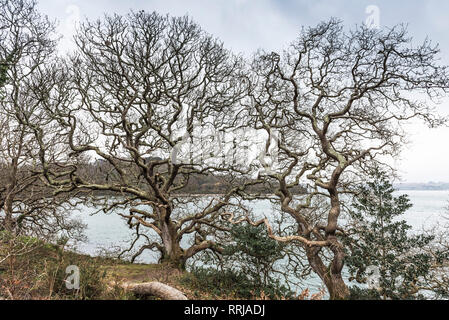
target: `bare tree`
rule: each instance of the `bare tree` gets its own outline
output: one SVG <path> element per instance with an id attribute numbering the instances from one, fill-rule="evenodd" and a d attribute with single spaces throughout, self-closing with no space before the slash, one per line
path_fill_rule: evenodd
<path id="1" fill-rule="evenodd" d="M 303 29 L 299 37 L 282 54 L 259 52 L 252 62 L 252 75 L 249 79 L 253 85 L 246 108 L 253 119 L 253 128 L 266 130 L 270 134 L 276 133 L 278 160 L 265 177 L 276 185 L 275 192 L 281 204 L 281 210 L 291 215 L 297 223 L 297 233 L 290 236 L 276 236 L 269 227 L 270 235 L 280 241 L 296 241 L 305 249 L 310 265 L 326 286 L 332 299 L 343 299 L 348 297 L 349 291 L 342 277 L 345 256 L 339 233 L 344 231 L 338 226 L 344 201 L 341 195 L 350 192 L 353 183 L 362 180 L 364 172 L 374 165 L 388 165 L 387 159 L 398 154 L 407 134 L 401 129 L 401 123 L 413 118 L 420 118 L 431 126 L 439 125 L 444 121 L 434 114 L 432 106 L 442 92 L 447 90 L 449 83 L 447 68 L 437 64 L 438 48 L 427 40 L 421 45 L 413 46 L 403 26 L 379 30 L 361 26 L 351 31 L 345 31 L 340 21 L 332 19 L 313 28 Z M 309 193 L 303 197 L 293 197 L 291 189 L 300 183 L 308 185 Z M 329 207 L 325 215 L 316 215 L 314 209 L 323 205 Z M 269 225 L 269 221 L 265 219 L 256 223 Z"/>
<path id="2" fill-rule="evenodd" d="M 36 2 L 25 1 L 0 1 L 0 38 L 2 42 L 0 49 L 0 61 L 4 61 L 2 68 L 3 93 L 0 102 L 0 228 L 9 232 L 48 237 L 54 237 L 62 230 L 68 231 L 72 235 L 79 234 L 82 225 L 70 219 L 67 210 L 71 203 L 67 196 L 54 196 L 52 190 L 45 185 L 38 162 L 39 146 L 30 125 L 39 127 L 46 132 L 49 138 L 45 149 L 57 156 L 64 150 L 54 151 L 51 146 L 57 135 L 53 127 L 46 125 L 42 100 L 42 95 L 48 95 L 49 91 L 43 92 L 50 87 L 40 85 L 45 82 L 51 82 L 43 71 L 54 58 L 56 41 L 54 24 L 36 11 Z"/>
<path id="3" fill-rule="evenodd" d="M 245 92 L 244 84 L 241 80 L 242 59 L 233 55 L 218 41 L 207 34 L 187 17 L 175 18 L 139 11 L 123 16 L 115 15 L 93 22 L 88 21 L 82 24 L 75 38 L 77 49 L 66 69 L 70 71 L 71 82 L 66 84 L 76 92 L 73 101 L 64 106 L 49 106 L 46 110 L 66 135 L 71 157 L 91 156 L 90 168 L 98 171 L 94 174 L 86 174 L 86 166 L 67 164 L 66 175 L 55 175 L 47 165 L 49 154 L 42 151 L 41 158 L 48 183 L 57 188 L 57 194 L 79 189 L 88 192 L 97 200 L 107 194 L 106 202 L 102 203 L 104 212 L 117 211 L 135 231 L 135 238 L 129 250 L 142 238 L 146 243 L 134 254 L 133 259 L 146 250 L 157 250 L 161 255 L 161 259 L 182 268 L 190 257 L 205 249 L 220 251 L 218 246 L 208 235 L 211 231 L 227 231 L 220 223 L 219 215 L 245 183 L 238 183 L 233 171 L 244 175 L 237 165 L 226 166 L 217 153 L 208 155 L 214 151 L 220 151 L 218 139 L 211 132 L 225 132 L 233 127 L 235 107 Z M 188 185 L 190 177 L 215 177 L 223 193 L 206 199 L 195 199 L 182 194 Z M 183 248 L 180 241 L 190 234 L 190 244 Z M 46 134 L 38 133 L 39 140 L 43 140 Z M 207 140 L 206 135 L 212 135 L 214 139 Z"/>

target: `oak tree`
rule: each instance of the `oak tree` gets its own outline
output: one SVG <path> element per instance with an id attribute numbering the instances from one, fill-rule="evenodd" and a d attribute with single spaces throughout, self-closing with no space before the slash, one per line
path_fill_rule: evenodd
<path id="1" fill-rule="evenodd" d="M 247 116 L 253 119 L 253 128 L 266 130 L 274 142 L 267 149 L 277 150 L 276 160 L 266 174 L 266 180 L 271 180 L 282 211 L 291 215 L 296 222 L 298 232 L 282 237 L 271 234 L 280 241 L 296 241 L 304 248 L 310 265 L 326 286 L 332 300 L 348 298 L 349 290 L 342 277 L 345 258 L 345 251 L 340 239 L 340 219 L 343 202 L 342 195 L 351 192 L 353 184 L 363 179 L 365 173 L 374 165 L 388 165 L 387 159 L 399 154 L 401 145 L 408 137 L 401 124 L 413 118 L 422 120 L 430 126 L 439 125 L 444 121 L 434 113 L 433 105 L 448 88 L 449 82 L 447 67 L 438 64 L 439 48 L 428 40 L 418 45 L 407 35 L 406 27 L 400 25 L 392 28 L 372 29 L 363 25 L 347 31 L 339 20 L 332 19 L 317 26 L 303 29 L 297 39 L 282 53 L 260 51 L 254 58 L 248 80 L 252 85 L 246 105 Z M 300 183 L 308 186 L 309 193 L 304 197 L 294 197 L 291 190 Z M 320 206 L 329 208 L 323 213 L 318 214 Z"/>
<path id="2" fill-rule="evenodd" d="M 160 253 L 161 260 L 182 268 L 190 257 L 203 250 L 221 250 L 208 234 L 215 232 L 226 232 L 227 228 L 217 219 L 244 183 L 236 183 L 238 175 L 247 172 L 238 165 L 224 165 L 221 145 L 214 132 L 225 132 L 233 127 L 236 106 L 245 92 L 245 84 L 241 81 L 243 60 L 225 49 L 219 41 L 206 33 L 188 17 L 173 18 L 155 13 L 140 11 L 123 15 L 109 15 L 100 20 L 82 22 L 75 38 L 76 50 L 65 69 L 69 71 L 67 86 L 73 89 L 73 100 L 64 106 L 48 107 L 47 113 L 65 136 L 71 157 L 91 157 L 90 166 L 98 171 L 93 174 L 87 174 L 86 166 L 67 163 L 65 175 L 55 175 L 47 165 L 44 170 L 48 183 L 56 188 L 57 194 L 79 189 L 89 193 L 104 212 L 118 212 L 135 232 L 134 240 L 125 252 L 134 250 L 133 260 L 146 250 L 154 250 Z M 215 195 L 206 199 L 189 196 L 187 189 L 190 178 L 212 177 L 220 187 L 222 195 Z M 47 164 L 49 154 L 42 151 L 41 162 Z"/>

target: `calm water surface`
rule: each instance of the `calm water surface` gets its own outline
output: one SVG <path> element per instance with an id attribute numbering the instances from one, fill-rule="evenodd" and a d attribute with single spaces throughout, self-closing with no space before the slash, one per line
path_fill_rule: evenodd
<path id="1" fill-rule="evenodd" d="M 84 253 L 95 255 L 99 253 L 102 249 L 111 250 L 118 247 L 124 248 L 128 245 L 132 238 L 133 233 L 127 226 L 123 218 L 115 214 L 108 214 L 100 213 L 95 215 L 91 215 L 95 210 L 91 208 L 83 207 L 78 210 L 77 214 L 87 225 L 86 233 L 87 241 L 78 245 L 78 250 Z M 401 218 L 405 220 L 412 226 L 413 230 L 419 230 L 423 227 L 427 228 L 436 225 L 437 223 L 444 224 L 449 223 L 443 216 L 448 213 L 449 190 L 405 190 L 396 192 L 398 194 L 408 194 L 414 206 Z M 252 204 L 252 208 L 257 215 L 264 215 L 272 211 L 271 204 L 267 201 L 259 201 Z M 138 260 L 138 262 L 153 263 L 157 261 L 158 255 L 147 250 Z M 309 287 L 312 292 L 317 291 L 321 285 L 321 281 L 314 276 L 309 279 L 305 285 Z"/>

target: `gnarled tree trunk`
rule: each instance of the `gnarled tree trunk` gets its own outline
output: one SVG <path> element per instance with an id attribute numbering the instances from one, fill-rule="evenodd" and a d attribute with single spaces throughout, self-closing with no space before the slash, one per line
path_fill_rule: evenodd
<path id="1" fill-rule="evenodd" d="M 171 265 L 176 268 L 183 270 L 185 269 L 186 260 L 185 256 L 184 251 L 181 247 L 177 236 L 177 232 L 175 224 L 171 221 L 167 222 L 163 220 L 161 230 L 161 236 L 163 244 L 163 250 L 161 258 L 161 263 L 167 263 Z"/>
<path id="2" fill-rule="evenodd" d="M 334 258 L 329 267 L 326 267 L 319 255 L 321 248 L 319 247 L 310 247 L 306 248 L 306 252 L 309 263 L 315 273 L 321 278 L 329 293 L 331 300 L 344 300 L 349 298 L 349 290 L 342 277 L 341 272 L 343 268 L 344 254 L 342 246 L 336 246 L 331 248 L 334 254 Z"/>
<path id="3" fill-rule="evenodd" d="M 124 289 L 133 293 L 137 295 L 148 296 L 155 296 L 165 300 L 188 300 L 186 296 L 182 292 L 177 289 L 162 283 L 158 282 L 147 282 L 145 283 L 124 283 L 121 285 Z"/>

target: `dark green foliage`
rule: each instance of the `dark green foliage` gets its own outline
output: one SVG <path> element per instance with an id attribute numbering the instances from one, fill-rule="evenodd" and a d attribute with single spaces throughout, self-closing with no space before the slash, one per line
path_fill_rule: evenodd
<path id="1" fill-rule="evenodd" d="M 7 78 L 7 65 L 5 63 L 1 62 L 0 63 L 0 88 L 2 88 L 6 82 Z"/>
<path id="2" fill-rule="evenodd" d="M 209 292 L 210 293 L 215 296 L 227 296 L 245 299 L 252 299 L 265 296 L 271 299 L 289 298 L 293 298 L 293 293 L 280 283 L 279 280 L 274 280 L 265 286 L 261 287 L 259 283 L 255 283 L 254 280 L 242 271 L 232 270 L 227 269 L 223 270 L 213 268 L 197 267 L 191 270 L 190 275 L 184 277 L 181 281 L 185 284 L 195 289 Z"/>
<path id="3" fill-rule="evenodd" d="M 274 262 L 283 257 L 282 251 L 283 249 L 283 244 L 269 237 L 263 224 L 257 227 L 247 224 L 239 224 L 237 225 L 233 225 L 230 232 L 233 242 L 232 242 L 224 247 L 224 255 L 229 256 L 239 255 L 243 260 L 251 264 L 259 265 L 263 265 L 269 268 Z"/>
<path id="4" fill-rule="evenodd" d="M 0 62 L 0 99 L 3 99 L 4 96 L 3 91 L 3 87 L 5 84 L 7 80 L 7 65 L 5 62 L 1 61 Z"/>
<path id="5" fill-rule="evenodd" d="M 290 298 L 294 294 L 275 277 L 274 264 L 285 256 L 283 252 L 284 245 L 273 239 L 269 238 L 263 225 L 258 227 L 247 224 L 232 225 L 230 233 L 231 241 L 225 247 L 220 261 L 214 261 L 213 264 L 218 264 L 217 268 L 196 267 L 191 269 L 194 278 L 189 280 L 192 286 L 199 289 L 206 289 L 216 295 L 223 294 L 235 295 L 236 297 L 248 299 L 265 295 L 273 299 L 278 299 L 283 297 Z M 210 263 L 206 258 L 205 264 Z"/>
<path id="6" fill-rule="evenodd" d="M 349 286 L 350 292 L 349 300 L 380 300 L 382 299 L 379 292 L 375 289 L 368 289 L 362 288 L 355 286 L 351 286 L 350 288 Z"/>
<path id="7" fill-rule="evenodd" d="M 8 79 L 7 76 L 8 67 L 10 63 L 11 63 L 13 58 L 13 54 L 11 54 L 7 56 L 5 60 L 0 60 L 0 91 L 4 85 L 5 85 Z"/>
<path id="8" fill-rule="evenodd" d="M 271 276 L 274 265 L 277 261 L 283 258 L 283 245 L 277 241 L 268 237 L 267 233 L 263 225 L 257 227 L 247 224 L 241 224 L 237 225 L 233 225 L 230 233 L 233 241 L 224 247 L 223 255 L 225 260 L 228 260 L 228 263 L 238 267 L 242 272 L 252 279 L 257 286 L 264 287 L 274 280 Z"/>
<path id="9" fill-rule="evenodd" d="M 378 287 L 380 296 L 385 299 L 416 299 L 418 292 L 417 288 L 422 280 L 430 271 L 432 256 L 419 249 L 430 244 L 434 237 L 419 234 L 415 235 L 410 232 L 411 227 L 404 221 L 397 220 L 412 206 L 407 195 L 393 196 L 394 190 L 385 173 L 377 170 L 372 175 L 372 180 L 360 187 L 358 194 L 355 198 L 350 212 L 353 228 L 350 236 L 345 241 L 350 250 L 346 262 L 350 273 L 353 279 L 360 283 L 367 283 L 368 273 L 366 269 L 370 266 L 378 267 L 379 273 Z M 360 290 L 353 289 L 354 294 L 362 295 Z M 371 298 L 377 297 L 370 292 Z"/>

